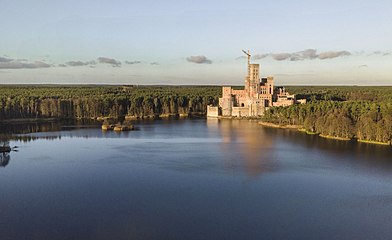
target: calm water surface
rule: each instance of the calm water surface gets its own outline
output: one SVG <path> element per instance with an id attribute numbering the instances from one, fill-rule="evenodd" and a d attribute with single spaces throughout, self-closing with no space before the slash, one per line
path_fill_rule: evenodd
<path id="1" fill-rule="evenodd" d="M 118 133 L 110 132 L 104 133 L 98 128 L 74 128 L 55 125 L 41 130 L 58 129 L 53 131 L 17 135 L 22 140 L 11 140 L 10 145 L 19 147 L 17 151 L 3 157 L 0 169 L 0 239 L 224 239 L 392 239 L 392 147 L 328 140 L 288 130 L 267 129 L 247 121 L 182 120 L 178 121 L 157 121 L 137 123 L 138 131 Z M 11 131 L 18 132 L 15 126 Z"/>

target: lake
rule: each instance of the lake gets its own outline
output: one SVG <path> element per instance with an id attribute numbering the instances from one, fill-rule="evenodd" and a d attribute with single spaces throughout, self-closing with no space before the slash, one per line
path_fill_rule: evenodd
<path id="1" fill-rule="evenodd" d="M 18 146 L 17 150 L 3 156 L 0 169 L 0 239 L 213 239 L 390 239 L 392 232 L 392 147 L 325 139 L 291 130 L 271 129 L 260 126 L 255 122 L 233 120 L 197 119 L 184 120 L 141 121 L 135 124 L 139 130 L 128 132 L 102 132 L 100 127 L 64 125 L 56 123 L 19 126 L 9 125 L 0 127 L 2 132 L 18 134 L 10 142 L 10 146 Z"/>

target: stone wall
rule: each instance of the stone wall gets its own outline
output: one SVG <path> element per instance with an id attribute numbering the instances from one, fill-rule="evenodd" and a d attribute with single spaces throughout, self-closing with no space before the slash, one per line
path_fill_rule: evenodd
<path id="1" fill-rule="evenodd" d="M 219 108 L 217 107 L 207 106 L 207 117 L 218 117 L 220 115 L 219 112 Z"/>
<path id="2" fill-rule="evenodd" d="M 284 106 L 289 106 L 294 104 L 295 103 L 293 99 L 289 99 L 291 100 L 281 100 L 277 102 L 273 102 L 273 106 L 275 107 Z"/>
<path id="3" fill-rule="evenodd" d="M 232 110 L 232 116 L 235 117 L 249 117 L 249 108 L 247 107 L 233 107 Z"/>

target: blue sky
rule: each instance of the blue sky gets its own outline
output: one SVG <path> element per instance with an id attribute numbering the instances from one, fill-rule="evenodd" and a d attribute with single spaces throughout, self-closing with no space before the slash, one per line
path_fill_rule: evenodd
<path id="1" fill-rule="evenodd" d="M 0 15 L 0 83 L 61 83 L 84 84 L 94 83 L 119 84 L 242 84 L 246 69 L 245 62 L 240 49 L 250 49 L 254 57 L 253 62 L 261 64 L 262 76 L 273 75 L 279 85 L 305 84 L 310 85 L 392 85 L 392 1 L 369 0 L 289 1 L 285 0 L 263 1 L 250 0 L 238 1 L 190 1 L 184 0 L 146 1 L 95 1 L 1 0 Z"/>

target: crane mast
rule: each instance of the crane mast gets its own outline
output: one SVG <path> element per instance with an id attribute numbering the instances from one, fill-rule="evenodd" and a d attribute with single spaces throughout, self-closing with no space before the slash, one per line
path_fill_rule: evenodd
<path id="1" fill-rule="evenodd" d="M 243 53 L 247 55 L 247 63 L 248 73 L 248 77 L 250 77 L 250 63 L 251 55 L 249 49 L 248 51 L 242 50 Z"/>
<path id="2" fill-rule="evenodd" d="M 250 65 L 251 55 L 249 49 L 248 51 L 242 50 L 243 53 L 247 55 L 247 75 L 245 79 L 245 92 L 247 97 L 249 98 L 250 96 L 250 78 L 251 80 Z"/>

